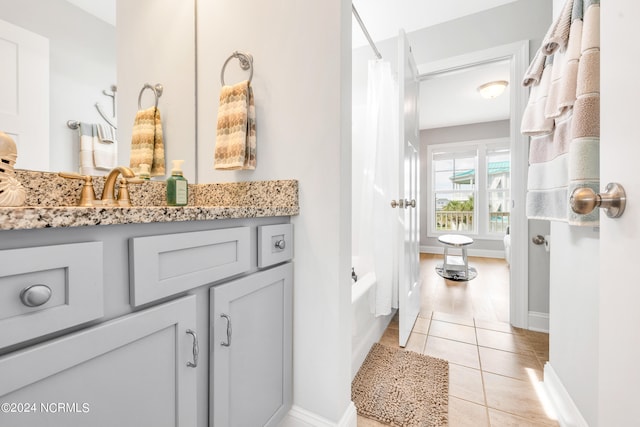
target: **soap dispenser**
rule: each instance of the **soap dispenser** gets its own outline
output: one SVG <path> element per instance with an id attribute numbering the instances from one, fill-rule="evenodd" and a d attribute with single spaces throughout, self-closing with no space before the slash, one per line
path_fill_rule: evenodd
<path id="1" fill-rule="evenodd" d="M 183 160 L 173 160 L 173 166 L 171 171 L 171 175 L 166 182 L 166 194 L 167 204 L 170 206 L 185 206 L 188 202 L 188 189 L 187 180 L 183 177 L 182 166 Z"/>

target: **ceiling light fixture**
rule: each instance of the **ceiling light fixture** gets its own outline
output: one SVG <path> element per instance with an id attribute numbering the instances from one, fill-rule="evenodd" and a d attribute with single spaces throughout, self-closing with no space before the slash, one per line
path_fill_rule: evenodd
<path id="1" fill-rule="evenodd" d="M 505 90 L 508 84 L 508 82 L 504 80 L 500 80 L 498 81 L 494 81 L 486 83 L 478 87 L 478 91 L 483 98 L 488 99 L 492 99 L 497 97 L 501 95 Z"/>

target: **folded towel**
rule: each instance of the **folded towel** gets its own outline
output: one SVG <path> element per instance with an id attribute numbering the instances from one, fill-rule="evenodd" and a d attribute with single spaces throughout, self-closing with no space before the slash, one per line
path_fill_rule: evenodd
<path id="1" fill-rule="evenodd" d="M 547 99 L 549 94 L 554 65 L 552 60 L 548 60 L 541 74 L 539 82 L 531 87 L 529 100 L 523 115 L 521 126 L 521 133 L 532 136 L 548 134 L 554 130 L 554 119 L 548 117 L 544 114 L 547 103 Z M 522 83 L 526 86 L 527 82 Z"/>
<path id="2" fill-rule="evenodd" d="M 109 126 L 97 124 L 97 137 L 93 137 L 93 162 L 96 169 L 106 170 L 109 171 L 117 166 L 117 143 L 115 135 L 115 130 Z"/>
<path id="3" fill-rule="evenodd" d="M 87 123 L 80 123 L 79 130 L 79 173 L 83 175 L 96 175 L 96 171 L 93 159 L 93 152 L 94 130 L 95 128 L 93 124 Z M 96 134 L 95 138 L 97 138 Z"/>
<path id="4" fill-rule="evenodd" d="M 155 106 L 150 108 L 138 111 L 135 118 L 132 133 L 131 151 L 130 160 L 130 167 L 138 174 L 140 164 L 147 164 L 151 165 L 150 176 L 161 176 L 165 175 L 165 160 L 162 124 L 159 111 Z"/>
<path id="5" fill-rule="evenodd" d="M 546 62 L 547 56 L 543 54 L 539 48 L 534 58 L 530 65 L 525 73 L 523 80 L 523 86 L 530 86 L 539 84 L 541 79 L 542 75 Z"/>
<path id="6" fill-rule="evenodd" d="M 551 55 L 559 50 L 564 51 L 568 42 L 572 18 L 572 14 L 574 7 L 574 0 L 567 0 L 560 14 L 548 31 L 542 44 L 541 48 L 544 54 Z M 575 0 L 578 2 L 582 2 L 582 0 Z"/>
<path id="7" fill-rule="evenodd" d="M 214 160 L 214 168 L 224 170 L 248 169 L 253 170 L 256 166 L 256 145 L 255 108 L 252 88 L 247 80 L 232 86 L 223 86 L 220 95 L 220 104 L 218 114 L 217 131 Z"/>

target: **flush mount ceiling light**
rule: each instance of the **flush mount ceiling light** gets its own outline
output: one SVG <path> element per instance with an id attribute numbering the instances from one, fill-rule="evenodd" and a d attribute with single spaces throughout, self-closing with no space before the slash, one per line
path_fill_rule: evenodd
<path id="1" fill-rule="evenodd" d="M 483 98 L 488 99 L 492 99 L 497 97 L 501 95 L 505 90 L 508 84 L 508 82 L 504 80 L 500 80 L 498 81 L 494 81 L 486 83 L 478 87 L 478 91 Z"/>

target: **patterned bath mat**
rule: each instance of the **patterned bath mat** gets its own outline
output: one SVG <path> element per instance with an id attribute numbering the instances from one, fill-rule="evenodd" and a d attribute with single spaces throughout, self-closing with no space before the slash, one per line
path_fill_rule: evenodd
<path id="1" fill-rule="evenodd" d="M 447 361 L 409 351 L 388 347 L 375 342 L 352 383 L 352 399 L 356 406 L 358 414 L 394 426 L 448 426 L 448 399 L 449 367 Z"/>

